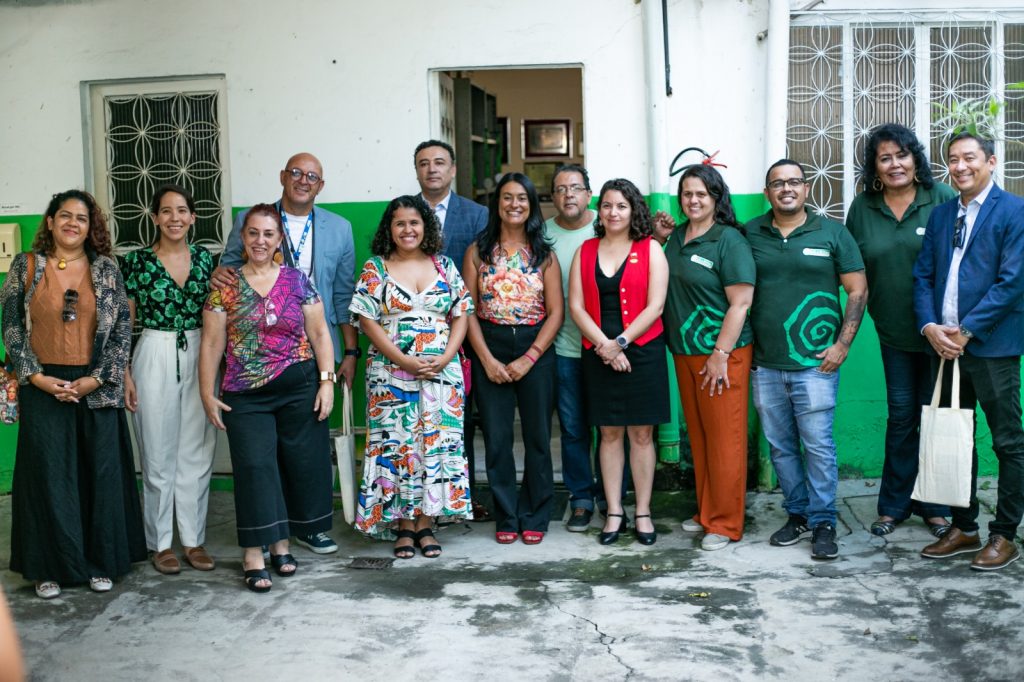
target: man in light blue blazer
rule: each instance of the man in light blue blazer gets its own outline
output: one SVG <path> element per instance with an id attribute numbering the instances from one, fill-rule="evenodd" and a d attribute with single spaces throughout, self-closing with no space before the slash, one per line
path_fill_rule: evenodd
<path id="1" fill-rule="evenodd" d="M 926 558 L 941 559 L 964 553 L 974 553 L 971 569 L 992 571 L 1003 568 L 1021 557 L 1014 540 L 1024 512 L 1024 433 L 1020 397 L 1020 359 L 1024 351 L 1024 200 L 999 188 L 991 178 L 996 165 L 993 141 L 965 132 L 950 139 L 947 156 L 950 179 L 961 196 L 937 207 L 931 214 L 914 271 L 914 309 L 918 324 L 934 352 L 941 358 L 961 361 L 961 406 L 969 410 L 980 404 L 991 430 L 994 450 L 1000 464 L 996 516 L 990 523 L 988 543 L 983 547 L 977 532 L 979 507 L 976 494 L 977 450 L 973 455 L 970 503 L 967 508 L 952 507 L 952 530 L 920 553 Z M 951 371 L 946 373 L 944 391 L 948 396 Z"/>
<path id="2" fill-rule="evenodd" d="M 338 215 L 314 205 L 315 199 L 324 187 L 322 164 L 310 153 L 300 153 L 291 157 L 280 174 L 283 195 L 275 204 L 281 213 L 285 234 L 282 246 L 284 264 L 300 269 L 312 280 L 324 303 L 324 308 L 334 347 L 335 360 L 340 362 L 337 374 L 351 386 L 359 351 L 356 329 L 350 325 L 348 308 L 354 291 L 355 257 L 352 227 L 349 221 Z M 242 265 L 241 229 L 248 211 L 243 211 L 236 216 L 218 267 L 212 277 L 213 287 L 231 285 L 237 276 L 236 269 Z M 296 538 L 298 542 L 319 555 L 337 551 L 337 545 L 325 532 Z"/>
<path id="3" fill-rule="evenodd" d="M 414 154 L 414 163 L 422 197 L 433 208 L 442 228 L 443 242 L 442 252 L 461 269 L 465 252 L 487 225 L 488 211 L 485 207 L 450 190 L 456 173 L 455 152 L 451 145 L 443 141 L 430 139 L 417 145 Z M 471 393 L 467 398 L 466 418 L 464 424 L 464 440 L 468 466 L 474 521 L 490 521 L 489 511 L 472 494 L 475 484 L 475 456 L 473 443 L 475 434 L 472 399 Z M 467 341 L 464 346 L 467 351 L 470 347 Z"/>

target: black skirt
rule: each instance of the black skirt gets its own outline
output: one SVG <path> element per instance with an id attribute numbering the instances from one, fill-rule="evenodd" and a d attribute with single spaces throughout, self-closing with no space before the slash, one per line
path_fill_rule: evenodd
<path id="1" fill-rule="evenodd" d="M 83 584 L 91 577 L 117 578 L 130 572 L 132 562 L 144 560 L 147 554 L 129 431 L 123 408 L 89 409 L 84 398 L 79 404 L 59 402 L 51 395 L 29 384 L 19 388 L 19 407 L 21 411 L 12 493 L 11 569 L 31 581 L 54 580 L 62 584 Z M 87 367 L 44 365 L 44 374 L 71 381 L 86 375 Z"/>

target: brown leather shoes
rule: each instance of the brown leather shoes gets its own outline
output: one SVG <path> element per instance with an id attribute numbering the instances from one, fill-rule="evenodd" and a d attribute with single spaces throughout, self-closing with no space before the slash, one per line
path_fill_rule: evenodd
<path id="1" fill-rule="evenodd" d="M 181 564 L 171 548 L 169 548 L 153 554 L 152 561 L 154 568 L 160 573 L 166 575 L 172 575 L 180 573 L 181 569 Z"/>
<path id="2" fill-rule="evenodd" d="M 948 533 L 937 541 L 925 547 L 921 552 L 922 557 L 934 559 L 941 559 L 951 557 L 959 554 L 978 551 L 982 547 L 979 535 L 967 536 L 960 529 L 953 527 Z"/>
<path id="3" fill-rule="evenodd" d="M 999 535 L 991 535 L 985 547 L 976 555 L 969 568 L 976 570 L 989 571 L 1001 569 L 1020 558 L 1020 553 L 1014 541 Z"/>
<path id="4" fill-rule="evenodd" d="M 202 571 L 212 571 L 215 567 L 215 562 L 202 546 L 196 547 L 183 547 L 184 558 L 194 569 Z"/>

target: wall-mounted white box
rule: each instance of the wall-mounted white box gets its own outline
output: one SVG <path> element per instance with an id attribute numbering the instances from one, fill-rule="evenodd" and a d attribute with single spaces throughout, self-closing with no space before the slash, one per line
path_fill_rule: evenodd
<path id="1" fill-rule="evenodd" d="M 14 256 L 21 252 L 21 229 L 19 224 L 15 223 L 5 223 L 0 225 L 0 272 L 8 272 L 13 261 Z"/>

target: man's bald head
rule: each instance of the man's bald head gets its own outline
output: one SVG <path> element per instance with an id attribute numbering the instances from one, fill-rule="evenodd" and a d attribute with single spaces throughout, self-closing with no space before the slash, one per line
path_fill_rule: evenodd
<path id="1" fill-rule="evenodd" d="M 294 155 L 290 158 L 280 174 L 280 179 L 283 189 L 282 201 L 285 211 L 294 215 L 302 215 L 311 211 L 316 197 L 320 192 L 324 185 L 322 164 L 313 154 L 302 152 Z"/>

